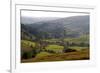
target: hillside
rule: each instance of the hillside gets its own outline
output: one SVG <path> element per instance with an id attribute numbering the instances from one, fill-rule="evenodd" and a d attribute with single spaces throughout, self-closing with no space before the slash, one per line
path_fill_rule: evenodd
<path id="1" fill-rule="evenodd" d="M 36 23 L 28 24 L 21 24 L 21 32 L 24 33 L 22 32 L 27 33 L 22 35 L 29 37 L 35 36 L 33 37 L 43 38 L 41 39 L 46 38 L 61 38 L 74 37 L 78 37 L 85 34 L 85 35 L 89 34 L 89 16 L 75 16 L 73 17 L 61 18 L 57 19 L 57 18 L 53 20 L 49 19 L 46 21 L 42 20 L 44 21 L 36 21 Z"/>

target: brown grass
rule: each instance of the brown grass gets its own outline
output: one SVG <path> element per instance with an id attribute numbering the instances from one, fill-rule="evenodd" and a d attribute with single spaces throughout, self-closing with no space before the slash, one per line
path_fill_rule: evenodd
<path id="1" fill-rule="evenodd" d="M 89 60 L 89 51 L 90 50 L 86 49 L 85 50 L 73 52 L 64 53 L 60 54 L 52 54 L 47 56 L 41 57 L 37 57 L 29 59 L 25 60 L 27 59 L 21 60 L 21 63 L 25 63 L 38 62 L 44 62 L 57 61 L 66 61 L 71 60 L 69 61 L 74 60 Z"/>

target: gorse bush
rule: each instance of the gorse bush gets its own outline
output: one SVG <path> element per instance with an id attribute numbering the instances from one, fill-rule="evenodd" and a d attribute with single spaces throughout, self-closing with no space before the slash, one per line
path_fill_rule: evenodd
<path id="1" fill-rule="evenodd" d="M 26 59 L 33 58 L 36 56 L 37 52 L 37 50 L 33 49 L 32 51 L 24 52 L 21 54 L 22 58 L 22 59 Z"/>

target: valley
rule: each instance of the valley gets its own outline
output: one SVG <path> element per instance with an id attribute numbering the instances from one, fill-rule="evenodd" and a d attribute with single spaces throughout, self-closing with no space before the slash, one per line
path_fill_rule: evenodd
<path id="1" fill-rule="evenodd" d="M 42 20 L 44 21 L 37 21 L 33 23 L 34 22 L 29 23 L 29 22 L 25 24 L 25 22 L 23 23 L 22 21 L 21 26 L 21 61 L 22 63 L 35 62 L 41 62 L 56 61 L 79 60 L 89 60 L 90 58 L 90 52 L 89 35 L 89 16 L 73 16 L 75 17 L 62 18 L 50 19 L 52 18 L 46 20 L 45 22 L 43 18 Z M 26 17 L 25 19 L 27 20 Z M 29 18 L 28 19 L 29 21 Z"/>

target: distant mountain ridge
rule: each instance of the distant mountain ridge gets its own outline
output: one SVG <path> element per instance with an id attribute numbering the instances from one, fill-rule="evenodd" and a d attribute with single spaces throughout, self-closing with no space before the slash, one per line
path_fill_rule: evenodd
<path id="1" fill-rule="evenodd" d="M 26 39 L 25 37 L 27 33 L 27 37 L 31 38 L 35 37 L 34 38 L 36 37 L 44 39 L 42 38 L 61 38 L 74 37 L 78 37 L 82 35 L 89 34 L 89 15 L 84 15 L 86 16 L 77 16 L 62 18 L 46 20 L 47 21 L 43 20 L 41 21 L 39 20 L 38 22 L 38 20 L 35 22 L 31 24 L 23 24 L 22 22 L 21 27 L 21 33 L 23 33 L 22 36 Z"/>
<path id="2" fill-rule="evenodd" d="M 61 19 L 57 17 L 28 17 L 22 16 L 21 19 L 21 23 L 24 24 L 31 24 L 39 22 L 50 21 L 58 19 Z"/>

